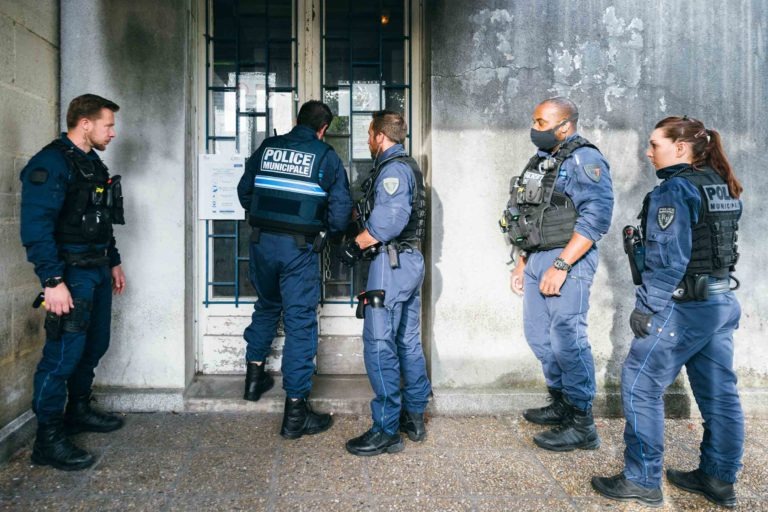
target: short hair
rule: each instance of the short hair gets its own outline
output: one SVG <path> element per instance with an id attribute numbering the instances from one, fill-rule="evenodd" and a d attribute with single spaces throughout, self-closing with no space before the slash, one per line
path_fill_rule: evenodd
<path id="1" fill-rule="evenodd" d="M 384 110 L 373 113 L 372 118 L 372 129 L 374 134 L 382 133 L 395 143 L 404 143 L 408 130 L 406 121 L 401 113 L 394 111 Z"/>
<path id="2" fill-rule="evenodd" d="M 300 109 L 297 118 L 297 124 L 310 127 L 315 131 L 319 131 L 324 125 L 330 125 L 333 119 L 333 113 L 328 105 L 318 100 L 310 100 L 303 104 Z"/>
<path id="3" fill-rule="evenodd" d="M 85 118 L 92 120 L 100 119 L 102 109 L 106 108 L 114 112 L 119 111 L 120 107 L 112 101 L 94 94 L 84 94 L 73 99 L 69 105 L 66 117 L 67 129 L 75 128 L 80 119 Z"/>
<path id="4" fill-rule="evenodd" d="M 557 96 L 545 100 L 540 103 L 541 105 L 548 104 L 556 105 L 555 106 L 559 112 L 572 122 L 575 127 L 578 121 L 579 115 L 578 109 L 575 103 L 569 99 L 561 96 Z"/>

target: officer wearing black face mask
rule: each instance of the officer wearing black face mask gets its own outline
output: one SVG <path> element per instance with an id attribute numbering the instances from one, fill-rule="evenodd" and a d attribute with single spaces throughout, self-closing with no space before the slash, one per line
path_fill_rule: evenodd
<path id="1" fill-rule="evenodd" d="M 590 289 L 598 261 L 596 244 L 609 229 L 613 204 L 612 183 L 608 164 L 597 148 L 576 133 L 578 114 L 576 106 L 569 99 L 557 97 L 543 101 L 534 110 L 531 140 L 538 149 L 521 174 L 513 178 L 510 185 L 510 199 L 501 221 L 511 243 L 521 251 L 510 282 L 513 292 L 523 296 L 525 333 L 528 343 L 541 364 L 552 401 L 546 407 L 525 410 L 524 417 L 531 422 L 556 427 L 534 437 L 535 444 L 549 450 L 597 449 L 600 443 L 591 412 L 595 389 L 594 364 L 587 336 L 587 317 Z"/>

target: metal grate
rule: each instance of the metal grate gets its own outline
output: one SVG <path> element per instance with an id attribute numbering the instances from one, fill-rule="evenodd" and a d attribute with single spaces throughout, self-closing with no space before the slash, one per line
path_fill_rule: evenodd
<path id="1" fill-rule="evenodd" d="M 297 0 L 211 0 L 206 11 L 206 150 L 215 153 L 240 153 L 249 158 L 266 136 L 277 130 L 282 133 L 291 129 L 296 113 L 298 98 L 296 83 L 298 74 L 297 21 Z M 204 304 L 253 304 L 255 293 L 248 280 L 248 234 L 250 230 L 246 221 L 207 221 L 205 229 L 205 289 Z"/>
<path id="2" fill-rule="evenodd" d="M 331 106 L 335 118 L 324 139 L 334 147 L 348 170 L 354 199 L 358 199 L 361 182 L 365 179 L 373 165 L 372 159 L 365 153 L 367 146 L 367 129 L 373 112 L 385 108 L 405 113 L 409 129 L 405 149 L 411 152 L 411 135 L 410 131 L 412 106 L 411 81 L 411 0 L 378 0 L 363 2 L 352 0 L 325 0 L 321 6 L 322 33 L 321 72 L 323 101 Z M 364 290 L 366 276 L 359 270 L 349 271 L 335 258 L 334 248 L 329 247 L 324 255 L 322 296 L 325 303 L 353 303 L 356 291 Z"/>

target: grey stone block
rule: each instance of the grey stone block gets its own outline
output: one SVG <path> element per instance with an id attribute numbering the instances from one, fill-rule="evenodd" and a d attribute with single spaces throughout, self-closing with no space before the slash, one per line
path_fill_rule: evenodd
<path id="1" fill-rule="evenodd" d="M 18 24 L 15 31 L 16 53 L 15 85 L 20 88 L 49 102 L 55 102 L 58 97 L 58 50 L 47 41 Z"/>
<path id="2" fill-rule="evenodd" d="M 0 131 L 3 135 L 0 139 L 0 151 L 12 154 L 34 155 L 55 136 L 57 124 L 56 119 L 57 103 L 37 100 L 27 95 L 14 90 L 6 89 L 0 96 Z"/>
<path id="3" fill-rule="evenodd" d="M 13 82 L 14 78 L 15 49 L 14 40 L 14 23 L 11 19 L 0 14 L 0 83 L 4 83 L 9 84 Z"/>
<path id="4" fill-rule="evenodd" d="M 16 344 L 15 338 L 12 334 L 12 304 L 13 298 L 12 293 L 8 290 L 2 290 L 0 293 L 0 361 L 10 357 L 15 352 Z"/>
<path id="5" fill-rule="evenodd" d="M 0 13 L 15 20 L 51 43 L 58 46 L 59 42 L 59 1 L 55 0 L 0 0 Z"/>

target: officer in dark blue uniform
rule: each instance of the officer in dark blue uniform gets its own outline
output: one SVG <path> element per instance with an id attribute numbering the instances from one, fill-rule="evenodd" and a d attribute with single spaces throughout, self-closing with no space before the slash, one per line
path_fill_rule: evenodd
<path id="1" fill-rule="evenodd" d="M 739 197 L 743 189 L 733 172 L 723 150 L 718 132 L 708 129 L 699 121 L 685 117 L 668 117 L 658 123 L 651 137 L 647 154 L 662 181 L 645 199 L 641 216 L 645 256 L 636 269 L 642 282 L 637 289 L 635 308 L 630 317 L 630 325 L 635 336 L 623 368 L 622 393 L 625 418 L 625 466 L 623 472 L 613 477 L 594 477 L 591 484 L 600 493 L 610 498 L 660 506 L 663 502 L 661 485 L 664 445 L 664 417 L 663 394 L 684 365 L 704 422 L 704 432 L 698 469 L 689 472 L 668 469 L 667 477 L 670 483 L 685 490 L 703 495 L 715 503 L 729 507 L 737 505 L 734 484 L 741 463 L 744 441 L 744 419 L 737 389 L 737 378 L 733 369 L 733 332 L 738 326 L 741 309 L 730 287 L 730 275 L 738 258 L 736 243 L 738 224 L 742 208 Z"/>
<path id="2" fill-rule="evenodd" d="M 350 266 L 365 256 L 371 258 L 366 291 L 358 297 L 361 302 L 358 316 L 364 319 L 364 358 L 366 369 L 375 397 L 371 403 L 373 425 L 368 431 L 346 443 L 346 450 L 355 455 L 367 456 L 400 451 L 405 447 L 398 431 L 404 431 L 412 441 L 422 441 L 426 435 L 424 413 L 431 391 L 420 336 L 420 289 L 424 275 L 424 262 L 420 247 L 424 239 L 426 220 L 426 195 L 423 175 L 414 159 L 408 156 L 402 144 L 407 134 L 407 126 L 402 114 L 390 111 L 381 111 L 374 114 L 369 129 L 369 148 L 375 161 L 371 175 L 363 186 L 365 196 L 356 210 L 361 216 L 362 232 L 342 246 L 341 260 Z"/>
<path id="3" fill-rule="evenodd" d="M 112 224 L 124 224 L 120 176 L 110 177 L 107 169 L 93 149 L 103 151 L 115 135 L 115 113 L 120 109 L 115 103 L 95 95 L 88 94 L 72 99 L 67 112 L 67 131 L 36 154 L 22 170 L 21 240 L 44 288 L 46 342 L 34 379 L 33 409 L 39 423 L 32 454 L 32 462 L 67 470 L 83 469 L 94 463 L 94 457 L 68 441 L 67 434 L 84 431 L 107 432 L 120 428 L 123 422 L 120 418 L 94 410 L 89 406 L 95 367 L 109 346 L 112 292 L 121 294 L 125 287 L 125 279 L 112 231 Z"/>
<path id="4" fill-rule="evenodd" d="M 277 325 L 282 311 L 285 330 L 285 340 L 282 359 L 283 387 L 287 393 L 281 435 L 290 439 L 321 432 L 330 428 L 332 421 L 330 414 L 314 414 L 308 400 L 315 368 L 314 361 L 318 343 L 317 308 L 320 297 L 319 254 L 327 237 L 345 230 L 351 217 L 352 203 L 347 175 L 338 155 L 322 139 L 333 118 L 328 106 L 318 101 L 310 101 L 301 106 L 295 127 L 287 134 L 266 139 L 248 161 L 238 188 L 240 202 L 249 215 L 249 221 L 253 228 L 250 247 L 250 277 L 258 297 L 249 327 L 245 331 L 247 368 L 244 399 L 254 401 L 273 386 L 273 379 L 265 372 L 264 363 L 276 334 Z"/>
<path id="5" fill-rule="evenodd" d="M 554 429 L 534 436 L 534 440 L 540 447 L 551 450 L 595 449 L 601 445 L 591 411 L 595 390 L 594 363 L 587 335 L 587 320 L 590 290 L 598 263 L 597 243 L 610 227 L 613 204 L 612 183 L 608 164 L 597 148 L 576 133 L 578 114 L 576 106 L 569 99 L 557 97 L 546 100 L 537 106 L 533 114 L 532 141 L 539 149 L 519 177 L 513 178 L 510 188 L 510 201 L 500 221 L 512 244 L 521 250 L 518 263 L 511 275 L 511 289 L 523 297 L 525 334 L 531 348 L 541 363 L 552 402 L 546 407 L 526 410 L 523 415 L 529 422 L 545 425 L 557 425 Z"/>

